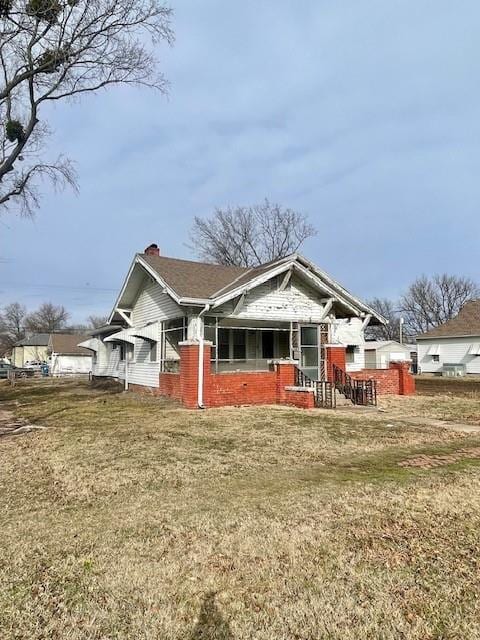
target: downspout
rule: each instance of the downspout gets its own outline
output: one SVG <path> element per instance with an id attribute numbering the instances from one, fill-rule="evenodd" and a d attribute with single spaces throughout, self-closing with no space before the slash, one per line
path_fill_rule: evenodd
<path id="1" fill-rule="evenodd" d="M 203 396 L 204 386 L 204 332 L 202 332 L 202 335 L 199 335 L 199 349 L 198 372 L 198 379 L 197 402 L 198 406 L 201 410 L 205 408 Z M 208 312 L 210 308 L 210 304 L 207 304 L 204 309 L 200 312 L 198 317 L 201 318 L 204 314 Z"/>

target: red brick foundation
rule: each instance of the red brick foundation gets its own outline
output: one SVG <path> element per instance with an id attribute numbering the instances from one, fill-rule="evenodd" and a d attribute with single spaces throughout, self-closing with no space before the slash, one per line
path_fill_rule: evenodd
<path id="1" fill-rule="evenodd" d="M 390 362 L 390 369 L 366 369 L 356 372 L 349 372 L 350 376 L 355 379 L 374 379 L 377 383 L 377 395 L 410 395 L 415 393 L 415 379 L 409 372 L 410 362 Z"/>
<path id="2" fill-rule="evenodd" d="M 286 394 L 285 387 L 294 385 L 295 377 L 295 365 L 289 362 L 273 364 L 270 371 L 214 373 L 211 370 L 211 344 L 207 342 L 204 346 L 203 379 L 203 406 L 210 407 L 252 405 L 282 404 L 286 402 Z M 198 359 L 200 349 L 198 343 L 188 342 L 180 345 L 180 370 L 178 387 L 173 384 L 173 391 L 179 393 L 178 397 L 187 408 L 196 408 L 198 404 Z M 166 381 L 162 388 L 167 391 Z"/>
<path id="3" fill-rule="evenodd" d="M 302 390 L 300 391 L 286 390 L 284 400 L 282 404 L 292 405 L 298 408 L 307 409 L 311 409 L 315 408 L 315 403 L 314 394 L 310 391 L 306 391 Z"/>
<path id="4" fill-rule="evenodd" d="M 160 373 L 159 378 L 159 391 L 160 395 L 168 396 L 178 400 L 182 399 L 181 398 L 180 373 Z"/>
<path id="5" fill-rule="evenodd" d="M 335 365 L 344 371 L 346 371 L 346 348 L 343 346 L 325 346 L 326 362 L 326 366 L 327 370 L 326 373 L 328 381 L 333 382 L 334 380 L 333 369 L 333 365 Z"/>

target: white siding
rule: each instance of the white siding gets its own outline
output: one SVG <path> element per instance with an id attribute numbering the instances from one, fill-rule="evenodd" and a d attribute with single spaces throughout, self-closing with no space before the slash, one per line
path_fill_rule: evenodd
<path id="1" fill-rule="evenodd" d="M 98 352 L 97 353 L 97 360 L 95 364 L 93 364 L 92 371 L 95 376 L 103 376 L 116 378 L 119 374 L 119 363 L 120 351 L 118 347 L 114 350 L 112 343 L 103 343 Z"/>
<path id="2" fill-rule="evenodd" d="M 150 323 L 163 321 L 180 317 L 184 315 L 184 311 L 169 295 L 164 292 L 158 283 L 147 282 L 143 287 L 134 305 L 131 316 L 134 328 L 141 328 Z M 128 363 L 128 383 L 152 387 L 159 387 L 160 364 L 158 360 L 160 353 L 160 344 L 157 342 L 157 362 L 150 362 L 150 351 L 151 343 L 138 337 L 135 342 L 133 360 Z M 103 344 L 97 355 L 97 362 L 93 368 L 94 375 L 112 377 L 125 380 L 125 363 L 119 361 L 120 349 L 113 349 L 112 344 Z M 158 329 L 158 340 L 160 340 L 160 323 Z"/>
<path id="3" fill-rule="evenodd" d="M 353 362 L 346 363 L 346 371 L 349 372 L 360 371 L 365 368 L 365 356 L 363 344 L 355 347 L 354 356 Z"/>
<path id="4" fill-rule="evenodd" d="M 480 374 L 480 356 L 473 356 L 468 354 L 471 345 L 480 343 L 480 336 L 476 337 L 456 338 L 438 338 L 418 341 L 418 364 L 422 373 L 430 373 L 441 372 L 444 364 L 462 364 L 466 366 L 466 373 L 471 374 Z M 439 362 L 434 362 L 433 356 L 428 355 L 429 348 L 435 345 L 440 345 L 439 358 Z"/>
<path id="5" fill-rule="evenodd" d="M 333 324 L 331 337 L 332 343 L 337 343 L 345 345 L 362 345 L 364 342 L 364 332 L 362 328 L 363 320 L 359 318 L 351 318 L 349 319 L 336 319 Z"/>
<path id="6" fill-rule="evenodd" d="M 166 320 L 176 318 L 185 315 L 183 310 L 168 294 L 163 292 L 161 287 L 157 282 L 147 284 L 140 293 L 135 303 L 132 313 L 132 318 L 133 326 L 140 328 L 150 322 Z"/>
<path id="7" fill-rule="evenodd" d="M 320 299 L 328 297 L 315 291 L 297 278 L 293 277 L 289 287 L 283 291 L 273 290 L 270 281 L 263 284 L 248 292 L 242 308 L 233 316 L 235 302 L 227 303 L 219 308 L 218 312 L 224 315 L 244 319 L 291 321 L 310 323 L 322 321 L 323 313 L 323 306 Z M 277 282 L 281 283 L 281 277 Z"/>
<path id="8" fill-rule="evenodd" d="M 85 355 L 56 355 L 52 357 L 51 370 L 52 376 L 59 376 L 71 374 L 88 374 L 92 369 L 92 357 Z"/>

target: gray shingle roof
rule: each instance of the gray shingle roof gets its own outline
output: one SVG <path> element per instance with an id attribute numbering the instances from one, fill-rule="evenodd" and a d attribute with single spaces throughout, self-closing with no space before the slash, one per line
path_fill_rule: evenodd
<path id="1" fill-rule="evenodd" d="M 39 334 L 34 334 L 28 338 L 24 338 L 15 343 L 15 346 L 48 346 L 50 335 L 49 333 L 37 333 Z"/>

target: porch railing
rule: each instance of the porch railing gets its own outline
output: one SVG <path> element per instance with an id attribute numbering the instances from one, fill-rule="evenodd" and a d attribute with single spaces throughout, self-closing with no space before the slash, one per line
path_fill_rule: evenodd
<path id="1" fill-rule="evenodd" d="M 333 376 L 335 389 L 341 393 L 355 405 L 366 406 L 377 406 L 377 386 L 375 380 L 367 379 L 363 380 L 354 379 L 338 366 L 333 365 Z"/>
<path id="2" fill-rule="evenodd" d="M 313 380 L 302 371 L 299 367 L 295 367 L 295 385 L 299 387 L 308 388 L 314 388 L 315 406 L 317 407 L 333 409 L 336 407 L 336 400 L 335 387 L 330 381 L 324 380 Z"/>

